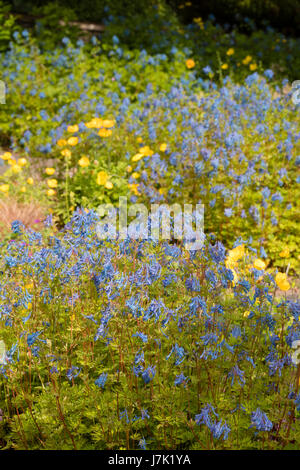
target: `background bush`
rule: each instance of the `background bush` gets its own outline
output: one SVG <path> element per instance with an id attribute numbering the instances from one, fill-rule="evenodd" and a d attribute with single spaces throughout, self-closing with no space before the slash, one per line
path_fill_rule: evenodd
<path id="1" fill-rule="evenodd" d="M 107 17 L 108 11 L 110 15 L 124 17 L 132 18 L 133 22 L 137 16 L 137 11 L 145 18 L 150 14 L 156 6 L 161 15 L 166 9 L 167 4 L 184 22 L 190 23 L 194 17 L 200 16 L 205 19 L 210 15 L 214 15 L 219 23 L 231 25 L 232 26 L 236 25 L 240 29 L 249 33 L 252 29 L 254 24 L 260 28 L 264 28 L 268 25 L 272 26 L 286 34 L 299 35 L 300 13 L 300 0 L 203 0 L 200 2 L 193 1 L 187 2 L 179 0 L 139 1 L 133 1 L 121 0 L 117 2 L 106 0 L 84 1 L 72 2 L 72 6 L 67 0 L 59 0 L 60 7 L 66 7 L 70 9 L 82 20 L 101 22 Z M 27 13 L 34 10 L 36 6 L 44 7 L 45 2 L 39 0 L 33 1 L 27 1 L 14 0 L 10 2 L 15 11 Z M 243 18 L 248 18 L 246 24 Z M 170 8 L 167 13 L 170 14 Z"/>

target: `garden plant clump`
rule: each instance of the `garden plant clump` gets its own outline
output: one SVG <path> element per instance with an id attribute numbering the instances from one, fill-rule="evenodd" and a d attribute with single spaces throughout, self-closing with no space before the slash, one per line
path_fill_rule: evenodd
<path id="1" fill-rule="evenodd" d="M 0 445 L 4 449 L 93 449 L 97 450 L 170 449 L 180 450 L 225 449 L 300 449 L 300 367 L 297 353 L 300 340 L 300 304 L 298 298 L 299 242 L 300 124 L 296 85 L 299 62 L 299 39 L 286 37 L 269 27 L 263 32 L 247 19 L 248 33 L 218 24 L 213 16 L 184 25 L 163 1 L 142 20 L 138 14 L 134 22 L 105 8 L 104 31 L 98 36 L 81 37 L 75 28 L 57 29 L 57 35 L 49 35 L 49 26 L 61 19 L 50 5 L 32 31 L 20 28 L 0 0 L 1 81 L 5 84 L 5 104 L 0 104 Z M 117 207 L 122 196 L 130 204 L 204 205 L 204 246 L 191 252 L 180 240 L 113 238 L 101 240 L 97 228 L 101 220 L 99 209 L 105 203 Z M 66 10 L 71 22 L 79 18 Z"/>
<path id="2" fill-rule="evenodd" d="M 276 284 L 284 291 L 288 288 L 286 279 L 265 272 L 263 260 L 255 259 L 246 244 L 239 244 L 227 254 L 221 243 L 209 238 L 201 251 L 190 252 L 175 244 L 127 240 L 117 242 L 99 241 L 94 227 L 99 217 L 92 211 L 77 209 L 61 235 L 51 232 L 52 217 L 46 220 L 47 229 L 45 236 L 14 222 L 13 230 L 16 237 L 1 258 L 1 335 L 7 348 L 2 360 L 1 372 L 3 379 L 1 405 L 3 413 L 2 439 L 7 440 L 7 444 L 19 449 L 56 448 L 73 449 L 205 449 L 271 448 L 292 446 L 299 438 L 299 368 L 292 361 L 292 342 L 299 337 L 299 303 L 274 299 Z"/>

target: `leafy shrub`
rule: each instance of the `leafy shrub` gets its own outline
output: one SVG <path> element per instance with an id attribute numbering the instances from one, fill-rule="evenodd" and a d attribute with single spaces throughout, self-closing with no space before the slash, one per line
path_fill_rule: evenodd
<path id="1" fill-rule="evenodd" d="M 15 29 L 15 24 L 14 17 L 8 13 L 10 12 L 10 7 L 2 1 L 0 1 L 0 51 L 2 51 L 6 49 L 10 40 Z"/>
<path id="2" fill-rule="evenodd" d="M 40 19 L 38 19 L 35 24 L 35 30 L 39 43 L 44 50 L 48 50 L 54 47 L 65 37 L 69 37 L 75 41 L 78 37 L 79 33 L 79 29 L 72 24 L 77 18 L 73 11 L 68 8 L 64 8 L 57 2 L 52 2 L 50 3 L 33 9 L 33 14 Z"/>
<path id="3" fill-rule="evenodd" d="M 203 0 L 200 2 L 182 2 L 178 0 L 169 0 L 172 7 L 177 10 L 179 16 L 189 23 L 194 16 L 201 16 L 205 18 L 209 15 L 214 15 L 218 21 L 230 27 L 234 25 L 243 31 L 251 32 L 255 25 L 261 28 L 268 26 L 272 26 L 290 34 L 299 35 L 300 5 L 299 0 L 211 0 Z"/>

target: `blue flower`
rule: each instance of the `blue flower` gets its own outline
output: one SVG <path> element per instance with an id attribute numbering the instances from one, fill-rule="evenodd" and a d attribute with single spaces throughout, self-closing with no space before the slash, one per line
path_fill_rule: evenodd
<path id="1" fill-rule="evenodd" d="M 141 332 L 138 332 L 132 335 L 134 337 L 138 337 L 144 342 L 142 343 L 146 343 L 148 340 L 148 339 L 147 335 L 146 335 Z"/>
<path id="2" fill-rule="evenodd" d="M 147 445 L 146 441 L 143 437 L 139 442 L 138 444 L 139 446 L 142 450 L 146 450 L 148 448 L 146 447 Z"/>
<path id="3" fill-rule="evenodd" d="M 187 381 L 188 380 L 189 380 L 187 376 L 186 378 L 182 372 L 181 374 L 177 375 L 174 381 L 174 385 L 176 385 L 176 386 L 181 384 Z"/>
<path id="4" fill-rule="evenodd" d="M 17 220 L 13 222 L 12 221 L 11 228 L 13 232 L 13 233 L 17 234 L 21 234 L 25 227 L 23 223 Z"/>
<path id="5" fill-rule="evenodd" d="M 219 417 L 213 406 L 208 403 L 201 411 L 198 415 L 195 416 L 195 421 L 197 425 L 205 424 L 210 430 L 212 434 L 215 439 L 219 439 L 223 436 L 223 440 L 227 439 L 230 431 L 231 431 L 229 427 L 225 421 L 223 425 L 222 418 L 219 422 L 215 419 Z"/>
<path id="6" fill-rule="evenodd" d="M 102 373 L 95 381 L 95 385 L 96 385 L 100 388 L 104 389 L 105 384 L 107 379 L 107 375 L 109 374 L 106 373 Z"/>
<path id="7" fill-rule="evenodd" d="M 66 375 L 67 377 L 71 382 L 74 379 L 80 374 L 81 370 L 80 368 L 73 366 L 67 371 Z"/>
<path id="8" fill-rule="evenodd" d="M 212 70 L 210 66 L 208 64 L 207 66 L 203 68 L 203 72 L 206 74 L 208 74 L 212 73 Z"/>
<path id="9" fill-rule="evenodd" d="M 268 418 L 266 414 L 258 408 L 257 408 L 255 412 L 252 412 L 251 417 L 251 421 L 252 423 L 250 427 L 251 427 L 255 426 L 258 431 L 269 431 L 273 428 L 273 424 Z"/>
<path id="10" fill-rule="evenodd" d="M 244 386 L 245 384 L 244 371 L 241 370 L 238 366 L 239 365 L 235 365 L 231 370 L 228 375 L 232 380 L 231 385 L 235 384 L 234 383 L 235 378 L 237 378 L 241 386 Z"/>
<path id="11" fill-rule="evenodd" d="M 142 377 L 145 383 L 147 384 L 151 381 L 152 381 L 155 375 L 156 371 L 155 372 L 155 367 L 150 366 L 142 372 Z"/>

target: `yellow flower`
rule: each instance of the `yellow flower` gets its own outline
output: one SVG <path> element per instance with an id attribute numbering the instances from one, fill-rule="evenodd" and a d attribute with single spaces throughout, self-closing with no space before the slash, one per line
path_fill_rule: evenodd
<path id="1" fill-rule="evenodd" d="M 10 152 L 5 152 L 5 153 L 1 155 L 1 157 L 3 160 L 7 160 L 11 159 L 12 155 Z"/>
<path id="2" fill-rule="evenodd" d="M 110 190 L 111 189 L 113 188 L 113 183 L 111 181 L 107 181 L 105 184 L 105 188 Z"/>
<path id="3" fill-rule="evenodd" d="M 23 185 L 20 189 L 21 192 L 24 193 L 26 192 L 26 187 L 24 186 Z"/>
<path id="4" fill-rule="evenodd" d="M 242 245 L 238 245 L 238 246 L 229 251 L 228 256 L 230 258 L 235 261 L 237 261 L 243 257 L 245 252 L 245 249 L 243 243 Z"/>
<path id="5" fill-rule="evenodd" d="M 243 314 L 243 317 L 247 318 L 250 314 L 250 312 L 249 311 L 245 311 Z"/>
<path id="6" fill-rule="evenodd" d="M 17 165 L 19 164 L 15 164 L 12 166 L 12 170 L 14 173 L 18 173 L 22 170 L 21 166 Z"/>
<path id="7" fill-rule="evenodd" d="M 236 259 L 240 259 L 244 256 L 245 252 L 245 248 L 243 244 L 241 245 L 239 245 L 233 249 L 229 251 L 230 256 L 235 258 Z"/>
<path id="8" fill-rule="evenodd" d="M 26 165 L 27 164 L 27 160 L 24 158 L 19 158 L 18 161 L 18 165 L 22 167 Z"/>
<path id="9" fill-rule="evenodd" d="M 47 189 L 47 195 L 50 197 L 54 196 L 56 193 L 57 192 L 53 189 L 49 189 L 48 191 Z"/>
<path id="10" fill-rule="evenodd" d="M 137 172 L 134 172 L 132 175 L 132 176 L 134 179 L 138 179 L 140 176 L 141 175 Z"/>
<path id="11" fill-rule="evenodd" d="M 132 166 L 128 165 L 126 168 L 126 171 L 129 173 L 133 172 L 132 171 Z"/>
<path id="12" fill-rule="evenodd" d="M 139 184 L 135 183 L 131 184 L 128 184 L 129 189 L 136 195 L 139 195 L 140 194 L 138 190 L 138 188 Z"/>
<path id="13" fill-rule="evenodd" d="M 57 180 L 55 179 L 49 179 L 47 182 L 47 183 L 50 189 L 51 188 L 56 188 L 58 184 Z"/>
<path id="14" fill-rule="evenodd" d="M 64 149 L 61 151 L 61 155 L 63 155 L 63 156 L 68 158 L 71 157 L 71 151 L 68 149 Z"/>
<path id="15" fill-rule="evenodd" d="M 228 64 L 224 63 L 225 64 L 222 64 L 221 68 L 224 70 L 228 69 Z"/>
<path id="16" fill-rule="evenodd" d="M 167 148 L 167 144 L 165 143 L 164 143 L 160 145 L 159 149 L 161 152 L 165 152 Z"/>
<path id="17" fill-rule="evenodd" d="M 256 259 L 253 264 L 253 267 L 258 270 L 265 270 L 266 266 L 265 262 L 264 261 L 260 259 Z"/>
<path id="18" fill-rule="evenodd" d="M 225 267 L 228 269 L 233 269 L 237 264 L 237 262 L 236 261 L 232 259 L 228 256 L 225 261 Z"/>
<path id="19" fill-rule="evenodd" d="M 143 141 L 142 137 L 137 137 L 137 142 L 140 143 Z"/>
<path id="20" fill-rule="evenodd" d="M 275 281 L 277 285 L 280 289 L 281 290 L 286 291 L 290 289 L 290 285 L 287 279 L 287 277 L 285 273 L 277 273 L 275 279 Z"/>
<path id="21" fill-rule="evenodd" d="M 45 173 L 49 176 L 53 175 L 55 173 L 55 169 L 54 168 L 50 168 L 48 166 L 45 170 Z"/>
<path id="22" fill-rule="evenodd" d="M 27 179 L 27 183 L 30 185 L 33 185 L 34 183 L 34 181 L 32 177 L 30 177 Z"/>
<path id="23" fill-rule="evenodd" d="M 109 178 L 109 175 L 104 171 L 100 171 L 97 175 L 97 184 L 101 186 L 105 186 Z"/>
<path id="24" fill-rule="evenodd" d="M 234 50 L 233 48 L 229 48 L 227 52 L 228 57 L 229 56 L 233 55 L 235 51 Z"/>
<path id="25" fill-rule="evenodd" d="M 98 117 L 94 118 L 93 119 L 84 125 L 88 128 L 100 128 L 102 126 L 103 120 L 100 118 L 96 118 Z"/>
<path id="26" fill-rule="evenodd" d="M 102 125 L 105 128 L 110 128 L 114 126 L 115 125 L 115 121 L 113 120 L 103 120 Z"/>
<path id="27" fill-rule="evenodd" d="M 112 130 L 111 129 L 101 128 L 98 133 L 99 136 L 102 137 L 108 137 L 112 134 Z"/>
<path id="28" fill-rule="evenodd" d="M 0 185 L 0 191 L 4 193 L 7 193 L 8 192 L 10 187 L 9 184 L 4 184 Z"/>
<path id="29" fill-rule="evenodd" d="M 289 248 L 285 248 L 284 251 L 283 249 L 279 255 L 279 256 L 283 258 L 287 258 L 291 255 L 290 254 Z"/>
<path id="30" fill-rule="evenodd" d="M 57 145 L 60 147 L 64 147 L 63 146 L 67 145 L 67 141 L 64 139 L 60 139 L 57 141 Z"/>
<path id="31" fill-rule="evenodd" d="M 229 269 L 233 270 L 233 268 L 237 265 L 237 261 L 243 257 L 244 255 L 244 245 L 240 245 L 229 251 L 228 255 L 225 261 L 225 265 L 227 269 Z"/>
<path id="32" fill-rule="evenodd" d="M 188 69 L 191 69 L 195 67 L 195 63 L 193 59 L 187 59 L 186 61 L 186 65 Z"/>
<path id="33" fill-rule="evenodd" d="M 152 156 L 154 152 L 151 150 L 149 146 L 144 146 L 139 149 L 139 153 L 140 153 L 145 156 Z"/>
<path id="34" fill-rule="evenodd" d="M 250 71 L 255 71 L 257 69 L 257 65 L 255 63 L 251 63 L 249 67 Z"/>
<path id="35" fill-rule="evenodd" d="M 75 125 L 71 125 L 67 127 L 67 131 L 70 133 L 75 133 L 79 131 L 79 128 L 77 124 Z"/>
<path id="36" fill-rule="evenodd" d="M 78 143 L 78 137 L 70 137 L 67 141 L 68 144 L 72 146 L 76 146 Z"/>
<path id="37" fill-rule="evenodd" d="M 242 62 L 244 65 L 247 65 L 251 62 L 252 58 L 249 54 Z"/>
<path id="38" fill-rule="evenodd" d="M 84 168 L 88 166 L 89 166 L 90 162 L 89 158 L 88 157 L 83 155 L 79 161 L 78 163 L 80 167 Z"/>

